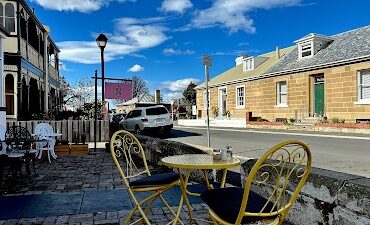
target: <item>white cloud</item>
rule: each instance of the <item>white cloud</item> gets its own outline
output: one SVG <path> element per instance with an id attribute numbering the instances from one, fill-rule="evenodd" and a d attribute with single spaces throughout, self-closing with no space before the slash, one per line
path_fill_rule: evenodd
<path id="1" fill-rule="evenodd" d="M 243 31 L 249 33 L 255 33 L 256 29 L 253 24 L 253 19 L 250 18 L 248 14 L 252 11 L 258 9 L 269 9 L 279 7 L 285 7 L 297 5 L 300 5 L 301 0 L 231 0 L 215 0 L 210 8 L 205 9 L 196 11 L 194 17 L 189 25 L 179 30 L 187 30 L 193 28 L 201 28 L 220 27 L 228 29 L 230 33 L 239 31 Z"/>
<path id="2" fill-rule="evenodd" d="M 167 56 L 176 55 L 191 55 L 195 54 L 195 51 L 187 49 L 185 50 L 176 49 L 172 48 L 166 48 L 163 50 L 163 54 Z"/>
<path id="3" fill-rule="evenodd" d="M 190 0 L 164 0 L 162 3 L 160 10 L 164 12 L 173 12 L 182 14 L 183 13 L 188 9 L 192 7 L 193 6 Z"/>
<path id="4" fill-rule="evenodd" d="M 62 11 L 78 11 L 86 13 L 86 12 L 90 12 L 99 10 L 99 9 L 113 1 L 124 2 L 128 1 L 133 2 L 137 0 L 31 0 L 31 2 L 35 2 L 44 8 L 53 10 Z"/>
<path id="5" fill-rule="evenodd" d="M 65 72 L 73 71 L 73 70 L 66 66 L 67 65 L 61 62 L 59 62 L 59 67 L 61 71 L 67 71 Z"/>
<path id="6" fill-rule="evenodd" d="M 186 89 L 190 82 L 192 82 L 196 84 L 199 83 L 199 80 L 194 78 L 184 78 L 186 79 L 182 79 L 174 81 L 167 81 L 161 82 L 161 84 L 164 90 L 169 90 L 167 91 L 175 92 L 182 91 Z"/>
<path id="7" fill-rule="evenodd" d="M 130 69 L 129 67 L 128 72 L 139 72 L 144 71 L 144 67 L 143 67 L 140 65 L 137 64 L 133 65 Z"/>
<path id="8" fill-rule="evenodd" d="M 190 82 L 197 84 L 200 82 L 198 79 L 192 78 L 186 78 L 184 79 L 177 80 L 173 81 L 167 81 L 161 82 L 161 88 L 162 94 L 164 101 L 169 103 L 172 99 L 178 99 L 183 97 L 183 91 L 186 89 Z"/>
<path id="9" fill-rule="evenodd" d="M 120 18 L 115 20 L 115 25 L 114 32 L 108 36 L 108 41 L 107 46 L 105 49 L 105 60 L 110 61 L 128 55 L 135 53 L 141 50 L 150 48 L 158 45 L 170 38 L 166 36 L 165 32 L 167 28 L 160 24 L 166 18 L 160 17 L 155 17 L 151 18 L 144 18 L 140 19 L 132 18 Z M 61 60 L 87 64 L 91 64 L 100 63 L 100 52 L 93 37 L 91 41 L 65 41 L 57 43 L 61 50 L 60 56 Z"/>

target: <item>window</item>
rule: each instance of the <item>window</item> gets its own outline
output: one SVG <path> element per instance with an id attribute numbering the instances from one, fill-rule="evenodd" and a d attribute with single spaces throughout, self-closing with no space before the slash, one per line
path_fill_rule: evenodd
<path id="1" fill-rule="evenodd" d="M 368 70 L 364 70 L 359 72 L 358 77 L 358 101 L 361 102 L 369 102 L 370 104 L 370 69 Z"/>
<path id="2" fill-rule="evenodd" d="M 140 117 L 141 115 L 141 110 L 133 110 L 131 115 L 131 119 L 132 118 Z"/>
<path id="3" fill-rule="evenodd" d="M 244 108 L 245 106 L 245 86 L 237 86 L 236 89 L 236 108 Z"/>
<path id="4" fill-rule="evenodd" d="M 282 81 L 277 83 L 277 106 L 287 106 L 287 83 L 286 81 Z"/>
<path id="5" fill-rule="evenodd" d="M 303 43 L 299 45 L 299 57 L 300 59 L 305 58 L 307 58 L 313 56 L 313 50 L 312 46 L 313 46 L 312 42 L 305 42 L 307 43 Z"/>
<path id="6" fill-rule="evenodd" d="M 146 115 L 163 115 L 168 113 L 167 109 L 163 107 L 155 107 L 157 108 L 152 108 L 146 109 Z"/>
<path id="7" fill-rule="evenodd" d="M 252 58 L 248 59 L 245 61 L 245 66 L 244 70 L 246 71 L 253 70 L 254 68 L 254 59 Z"/>
<path id="8" fill-rule="evenodd" d="M 56 66 L 55 54 L 51 54 L 49 58 L 49 64 L 53 67 L 55 68 L 56 67 L 55 64 Z"/>
<path id="9" fill-rule="evenodd" d="M 14 5 L 11 3 L 6 3 L 5 6 L 5 29 L 10 33 L 15 32 L 15 16 Z"/>
<path id="10" fill-rule="evenodd" d="M 14 101 L 15 97 L 14 88 L 14 79 L 13 75 L 9 74 L 7 74 L 5 80 L 5 88 L 6 110 L 6 114 L 9 115 L 14 115 Z"/>
<path id="11" fill-rule="evenodd" d="M 3 9 L 3 5 L 4 4 L 0 3 L 0 25 L 4 26 L 4 18 Z"/>
<path id="12" fill-rule="evenodd" d="M 206 91 L 204 91 L 203 100 L 204 98 L 204 108 L 206 111 L 207 107 L 206 109 L 207 105 L 206 96 Z M 210 91 L 208 91 L 208 107 L 210 110 Z"/>

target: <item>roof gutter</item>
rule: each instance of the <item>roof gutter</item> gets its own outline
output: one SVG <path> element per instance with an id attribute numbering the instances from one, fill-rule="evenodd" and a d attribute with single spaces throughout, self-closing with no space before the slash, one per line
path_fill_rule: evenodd
<path id="1" fill-rule="evenodd" d="M 370 55 L 366 55 L 366 56 L 357 57 L 355 58 L 342 60 L 313 66 L 299 68 L 295 69 L 276 72 L 272 73 L 268 73 L 252 77 L 244 78 L 221 83 L 214 84 L 209 86 L 210 87 L 214 87 L 237 83 L 246 81 L 250 81 L 262 79 L 267 78 L 284 75 L 295 73 L 304 72 L 314 70 L 323 69 L 331 67 L 339 66 L 356 63 L 370 60 Z M 202 90 L 206 88 L 204 87 L 197 87 L 194 89 L 198 90 Z"/>

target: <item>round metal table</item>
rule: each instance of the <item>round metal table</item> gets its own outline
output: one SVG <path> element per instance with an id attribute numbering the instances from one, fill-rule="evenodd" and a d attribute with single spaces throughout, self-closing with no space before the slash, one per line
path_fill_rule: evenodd
<path id="1" fill-rule="evenodd" d="M 195 220 L 200 220 L 206 222 L 210 222 L 202 219 L 192 218 L 192 210 L 187 195 L 200 196 L 200 194 L 196 193 L 189 192 L 187 189 L 189 179 L 191 171 L 196 170 L 203 170 L 204 172 L 205 179 L 208 189 L 212 189 L 214 187 L 209 183 L 208 176 L 208 170 L 214 169 L 218 169 L 223 170 L 223 173 L 220 185 L 222 189 L 225 185 L 228 168 L 229 169 L 240 165 L 240 160 L 234 158 L 227 160 L 214 160 L 213 155 L 207 154 L 187 154 L 183 155 L 176 155 L 162 158 L 161 162 L 164 166 L 175 168 L 179 171 L 180 179 L 180 183 L 182 194 L 179 205 L 176 217 L 172 224 L 176 224 L 181 219 L 179 218 L 183 204 L 184 200 L 188 208 L 189 217 L 190 221 Z M 185 170 L 185 176 L 182 176 L 181 170 Z"/>

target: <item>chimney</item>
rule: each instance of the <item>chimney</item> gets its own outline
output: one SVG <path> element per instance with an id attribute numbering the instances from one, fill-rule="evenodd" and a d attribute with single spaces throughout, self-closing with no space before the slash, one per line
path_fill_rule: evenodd
<path id="1" fill-rule="evenodd" d="M 276 59 L 280 59 L 281 55 L 280 54 L 280 49 L 278 45 L 276 48 Z"/>
<path id="2" fill-rule="evenodd" d="M 32 13 L 35 14 L 35 8 L 32 8 Z"/>
<path id="3" fill-rule="evenodd" d="M 160 104 L 161 103 L 160 94 L 160 90 L 155 90 L 155 102 L 156 104 Z"/>

